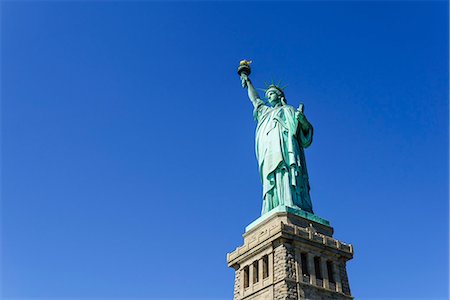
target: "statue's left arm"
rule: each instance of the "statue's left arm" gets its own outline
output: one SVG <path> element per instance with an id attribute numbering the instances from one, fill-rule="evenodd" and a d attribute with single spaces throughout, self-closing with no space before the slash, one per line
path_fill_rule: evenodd
<path id="1" fill-rule="evenodd" d="M 312 142 L 313 132 L 313 128 L 309 121 L 307 119 L 302 110 L 297 110 L 295 114 L 295 115 L 297 122 L 297 131 L 296 129 L 298 140 L 301 144 L 302 147 L 305 148 L 309 147 Z"/>

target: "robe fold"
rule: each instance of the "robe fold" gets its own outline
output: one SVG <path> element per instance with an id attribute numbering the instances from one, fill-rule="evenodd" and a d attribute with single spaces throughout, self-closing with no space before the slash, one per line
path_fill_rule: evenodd
<path id="1" fill-rule="evenodd" d="M 292 106 L 284 105 L 273 108 L 265 105 L 263 101 L 259 99 L 254 111 L 254 116 L 257 122 L 256 137 L 256 153 L 260 175 L 263 187 L 263 201 L 262 214 L 266 213 L 278 206 L 282 205 L 304 210 L 313 213 L 311 201 L 309 193 L 310 189 L 304 153 L 304 149 L 312 143 L 313 129 L 309 123 L 307 130 L 302 130 L 296 116 L 296 111 Z"/>

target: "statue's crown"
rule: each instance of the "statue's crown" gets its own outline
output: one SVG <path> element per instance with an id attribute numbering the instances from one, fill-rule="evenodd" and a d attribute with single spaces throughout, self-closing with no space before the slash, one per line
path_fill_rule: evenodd
<path id="1" fill-rule="evenodd" d="M 278 85 L 277 85 L 273 83 L 268 86 L 264 91 L 267 98 L 267 93 L 271 90 L 276 90 L 278 94 L 284 97 L 284 90 L 286 87 L 287 86 L 281 87 L 280 84 L 281 83 L 280 81 Z"/>

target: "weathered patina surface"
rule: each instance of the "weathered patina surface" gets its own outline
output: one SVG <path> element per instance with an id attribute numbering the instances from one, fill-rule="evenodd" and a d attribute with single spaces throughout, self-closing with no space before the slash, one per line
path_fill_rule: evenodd
<path id="1" fill-rule="evenodd" d="M 263 190 L 263 198 L 262 215 L 279 206 L 290 207 L 313 213 L 312 205 L 309 192 L 310 189 L 304 151 L 312 142 L 313 132 L 313 127 L 305 117 L 302 104 L 296 109 L 287 104 L 283 89 L 272 83 L 265 91 L 266 102 L 261 99 L 249 78 L 250 70 L 250 61 L 241 61 L 238 71 L 242 82 L 242 86 L 247 89 L 250 100 L 254 107 L 254 117 L 257 122 L 256 137 L 256 153 Z"/>

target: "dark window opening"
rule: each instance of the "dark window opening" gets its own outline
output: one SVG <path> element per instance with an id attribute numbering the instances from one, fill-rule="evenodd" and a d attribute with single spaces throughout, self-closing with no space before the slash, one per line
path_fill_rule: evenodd
<path id="1" fill-rule="evenodd" d="M 269 266 L 268 255 L 266 255 L 262 258 L 263 266 L 263 278 L 267 278 L 269 276 L 269 272 L 268 268 Z"/>
<path id="2" fill-rule="evenodd" d="M 307 276 L 310 275 L 309 273 L 307 261 L 307 254 L 305 253 L 301 253 L 301 264 L 302 274 Z"/>
<path id="3" fill-rule="evenodd" d="M 257 283 L 259 280 L 259 263 L 260 262 L 256 261 L 254 262 L 253 263 L 253 283 Z"/>
<path id="4" fill-rule="evenodd" d="M 245 266 L 247 267 L 244 267 L 243 271 L 244 279 L 244 288 L 248 288 L 249 286 L 249 266 Z"/>
<path id="5" fill-rule="evenodd" d="M 329 282 L 334 283 L 335 283 L 335 280 L 333 274 L 333 265 L 332 261 L 327 261 L 327 269 Z"/>
<path id="6" fill-rule="evenodd" d="M 314 257 L 314 264 L 316 276 L 316 279 L 323 279 L 321 270 L 320 261 L 320 257 Z"/>

